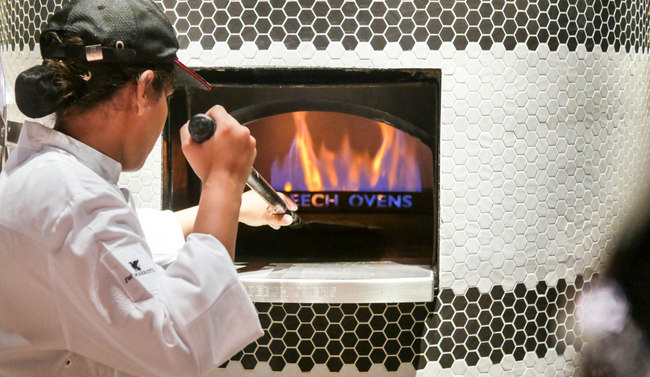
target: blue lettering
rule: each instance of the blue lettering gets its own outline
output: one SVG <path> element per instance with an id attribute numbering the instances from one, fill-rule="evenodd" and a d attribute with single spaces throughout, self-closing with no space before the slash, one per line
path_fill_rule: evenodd
<path id="1" fill-rule="evenodd" d="M 412 208 L 413 204 L 413 197 L 409 194 L 366 194 L 360 193 L 358 194 L 352 194 L 348 199 L 348 204 L 350 207 L 359 208 L 363 207 L 370 208 Z M 292 193 L 288 196 L 301 207 L 314 207 L 318 208 L 329 207 L 339 207 L 339 195 L 332 193 Z"/>
<path id="2" fill-rule="evenodd" d="M 412 196 L 410 195 L 404 195 L 403 198 L 404 208 L 411 208 L 412 206 Z"/>
<path id="3" fill-rule="evenodd" d="M 311 198 L 311 202 L 314 207 L 323 207 L 325 203 L 324 204 L 325 196 L 322 194 L 314 194 Z M 319 201 L 319 199 L 322 199 L 322 201 Z"/>
<path id="4" fill-rule="evenodd" d="M 362 197 L 360 195 L 356 194 L 350 196 L 349 201 L 350 206 L 354 207 L 358 207 L 362 206 L 364 202 Z"/>
<path id="5" fill-rule="evenodd" d="M 373 195 L 369 196 L 365 194 L 363 196 L 366 202 L 368 207 L 372 207 L 375 201 L 376 197 L 376 195 Z"/>

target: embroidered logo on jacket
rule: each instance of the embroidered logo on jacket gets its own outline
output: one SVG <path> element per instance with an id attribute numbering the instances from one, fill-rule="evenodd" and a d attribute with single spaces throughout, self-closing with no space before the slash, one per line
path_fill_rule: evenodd
<path id="1" fill-rule="evenodd" d="M 138 264 L 139 264 L 139 260 L 135 260 L 135 261 L 128 262 L 134 270 L 135 271 L 141 271 L 141 269 Z"/>
<path id="2" fill-rule="evenodd" d="M 143 271 L 139 265 L 139 260 L 135 260 L 133 261 L 128 262 L 131 266 L 135 272 L 136 273 L 130 274 L 125 278 L 124 279 L 125 284 L 129 283 L 134 277 L 136 277 L 156 272 L 154 268 L 150 268 Z"/>

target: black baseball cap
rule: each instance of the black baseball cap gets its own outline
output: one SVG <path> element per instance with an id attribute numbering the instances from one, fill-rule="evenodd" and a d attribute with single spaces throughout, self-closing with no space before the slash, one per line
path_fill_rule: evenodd
<path id="1" fill-rule="evenodd" d="M 175 72 L 175 86 L 199 88 L 210 91 L 210 85 L 206 80 L 179 61 L 176 54 L 179 46 L 173 26 L 158 6 L 150 0 L 77 0 L 67 3 L 51 17 L 41 33 L 40 44 L 42 58 L 47 59 L 82 61 L 98 61 L 125 64 L 162 64 L 173 63 Z M 50 44 L 44 36 L 50 31 L 59 32 L 70 32 L 79 36 L 87 44 L 84 46 L 65 47 Z"/>

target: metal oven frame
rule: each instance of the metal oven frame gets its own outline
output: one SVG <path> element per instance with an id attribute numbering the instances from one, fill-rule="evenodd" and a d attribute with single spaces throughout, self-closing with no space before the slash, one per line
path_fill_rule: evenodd
<path id="1" fill-rule="evenodd" d="M 200 181 L 194 177 L 180 149 L 178 130 L 193 114 L 206 111 L 216 103 L 223 105 L 243 125 L 271 115 L 297 111 L 332 111 L 356 115 L 386 123 L 420 139 L 433 153 L 433 246 L 431 263 L 427 265 L 400 264 L 386 261 L 307 263 L 265 263 L 260 266 L 241 266 L 240 277 L 255 302 L 413 302 L 432 301 L 437 280 L 439 209 L 439 147 L 441 92 L 441 71 L 436 69 L 371 69 L 270 68 L 222 69 L 208 68 L 197 70 L 214 88 L 207 94 L 196 91 L 178 90 L 170 100 L 170 112 L 163 136 L 163 208 L 177 210 L 196 204 L 195 194 L 200 188 Z"/>

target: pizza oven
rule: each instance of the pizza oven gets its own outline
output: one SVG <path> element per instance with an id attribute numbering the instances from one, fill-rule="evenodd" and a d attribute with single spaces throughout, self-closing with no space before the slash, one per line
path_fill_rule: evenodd
<path id="1" fill-rule="evenodd" d="M 242 124 L 248 127 L 257 141 L 257 157 L 253 167 L 278 191 L 284 193 L 297 203 L 302 224 L 280 229 L 239 225 L 236 260 L 243 281 L 255 301 L 282 302 L 370 302 L 432 301 L 437 262 L 438 202 L 438 141 L 440 118 L 440 72 L 436 70 L 273 69 L 204 69 L 199 72 L 214 88 L 210 91 L 179 90 L 171 99 L 164 146 L 164 206 L 175 211 L 198 203 L 201 184 L 181 154 L 178 129 L 194 114 L 203 112 L 220 103 Z"/>

